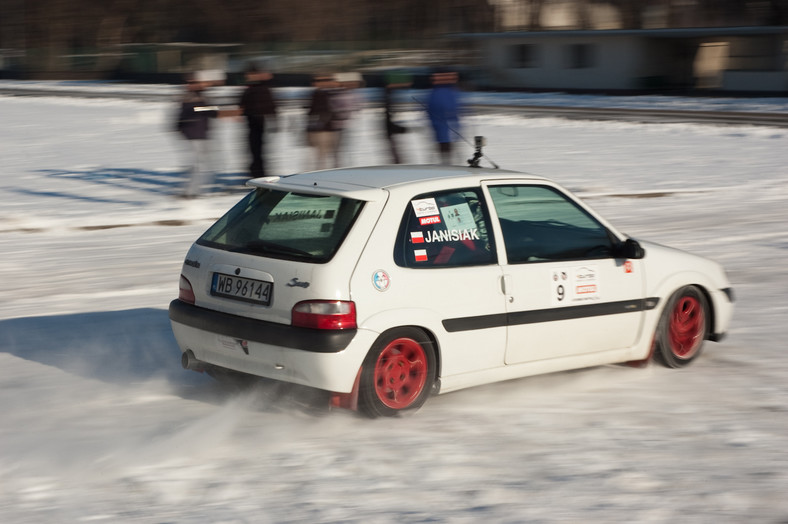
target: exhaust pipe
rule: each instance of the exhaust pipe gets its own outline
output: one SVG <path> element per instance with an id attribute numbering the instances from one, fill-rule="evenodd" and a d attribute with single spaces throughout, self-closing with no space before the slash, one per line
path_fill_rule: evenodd
<path id="1" fill-rule="evenodd" d="M 188 350 L 182 353 L 181 363 L 183 368 L 199 372 L 201 373 L 205 371 L 205 366 L 203 362 L 199 361 L 191 350 Z"/>

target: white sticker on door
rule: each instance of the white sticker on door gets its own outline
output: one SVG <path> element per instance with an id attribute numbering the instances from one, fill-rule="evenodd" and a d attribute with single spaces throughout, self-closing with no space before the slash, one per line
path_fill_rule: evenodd
<path id="1" fill-rule="evenodd" d="M 555 268 L 550 269 L 551 289 L 551 305 L 556 306 L 562 306 L 577 305 L 584 302 L 600 300 L 600 284 L 596 265 L 584 265 L 571 267 Z"/>

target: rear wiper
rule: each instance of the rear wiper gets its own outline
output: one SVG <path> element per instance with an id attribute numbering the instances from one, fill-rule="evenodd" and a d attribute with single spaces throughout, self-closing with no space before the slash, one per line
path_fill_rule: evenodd
<path id="1" fill-rule="evenodd" d="M 242 247 L 237 250 L 242 251 L 246 251 L 255 253 L 272 254 L 277 254 L 294 255 L 302 257 L 310 258 L 313 256 L 311 253 L 292 247 L 270 242 L 255 240 L 247 243 Z"/>

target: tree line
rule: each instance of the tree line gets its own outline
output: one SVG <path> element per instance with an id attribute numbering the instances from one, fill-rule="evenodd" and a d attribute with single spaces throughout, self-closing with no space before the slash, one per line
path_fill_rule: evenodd
<path id="1" fill-rule="evenodd" d="M 696 26 L 788 25 L 788 0 L 385 0 L 124 0 L 0 0 L 0 49 L 31 49 L 50 48 L 71 49 L 104 48 L 117 44 L 174 42 L 264 44 L 314 44 L 322 42 L 416 42 L 430 40 L 447 33 L 496 31 L 502 29 L 504 6 L 515 7 L 524 13 L 522 30 L 545 30 L 543 13 L 559 5 L 574 14 L 576 29 L 592 28 L 592 11 L 604 5 L 618 12 L 619 28 L 634 29 L 643 28 L 649 13 L 661 9 L 664 27 Z"/>

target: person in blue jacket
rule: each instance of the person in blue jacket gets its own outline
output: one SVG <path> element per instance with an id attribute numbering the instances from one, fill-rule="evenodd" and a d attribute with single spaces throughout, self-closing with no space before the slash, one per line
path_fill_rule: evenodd
<path id="1" fill-rule="evenodd" d="M 459 92 L 457 88 L 458 76 L 456 72 L 438 72 L 433 74 L 431 78 L 433 86 L 427 102 L 427 109 L 436 142 L 441 164 L 451 164 L 452 152 L 452 144 L 459 130 Z"/>

